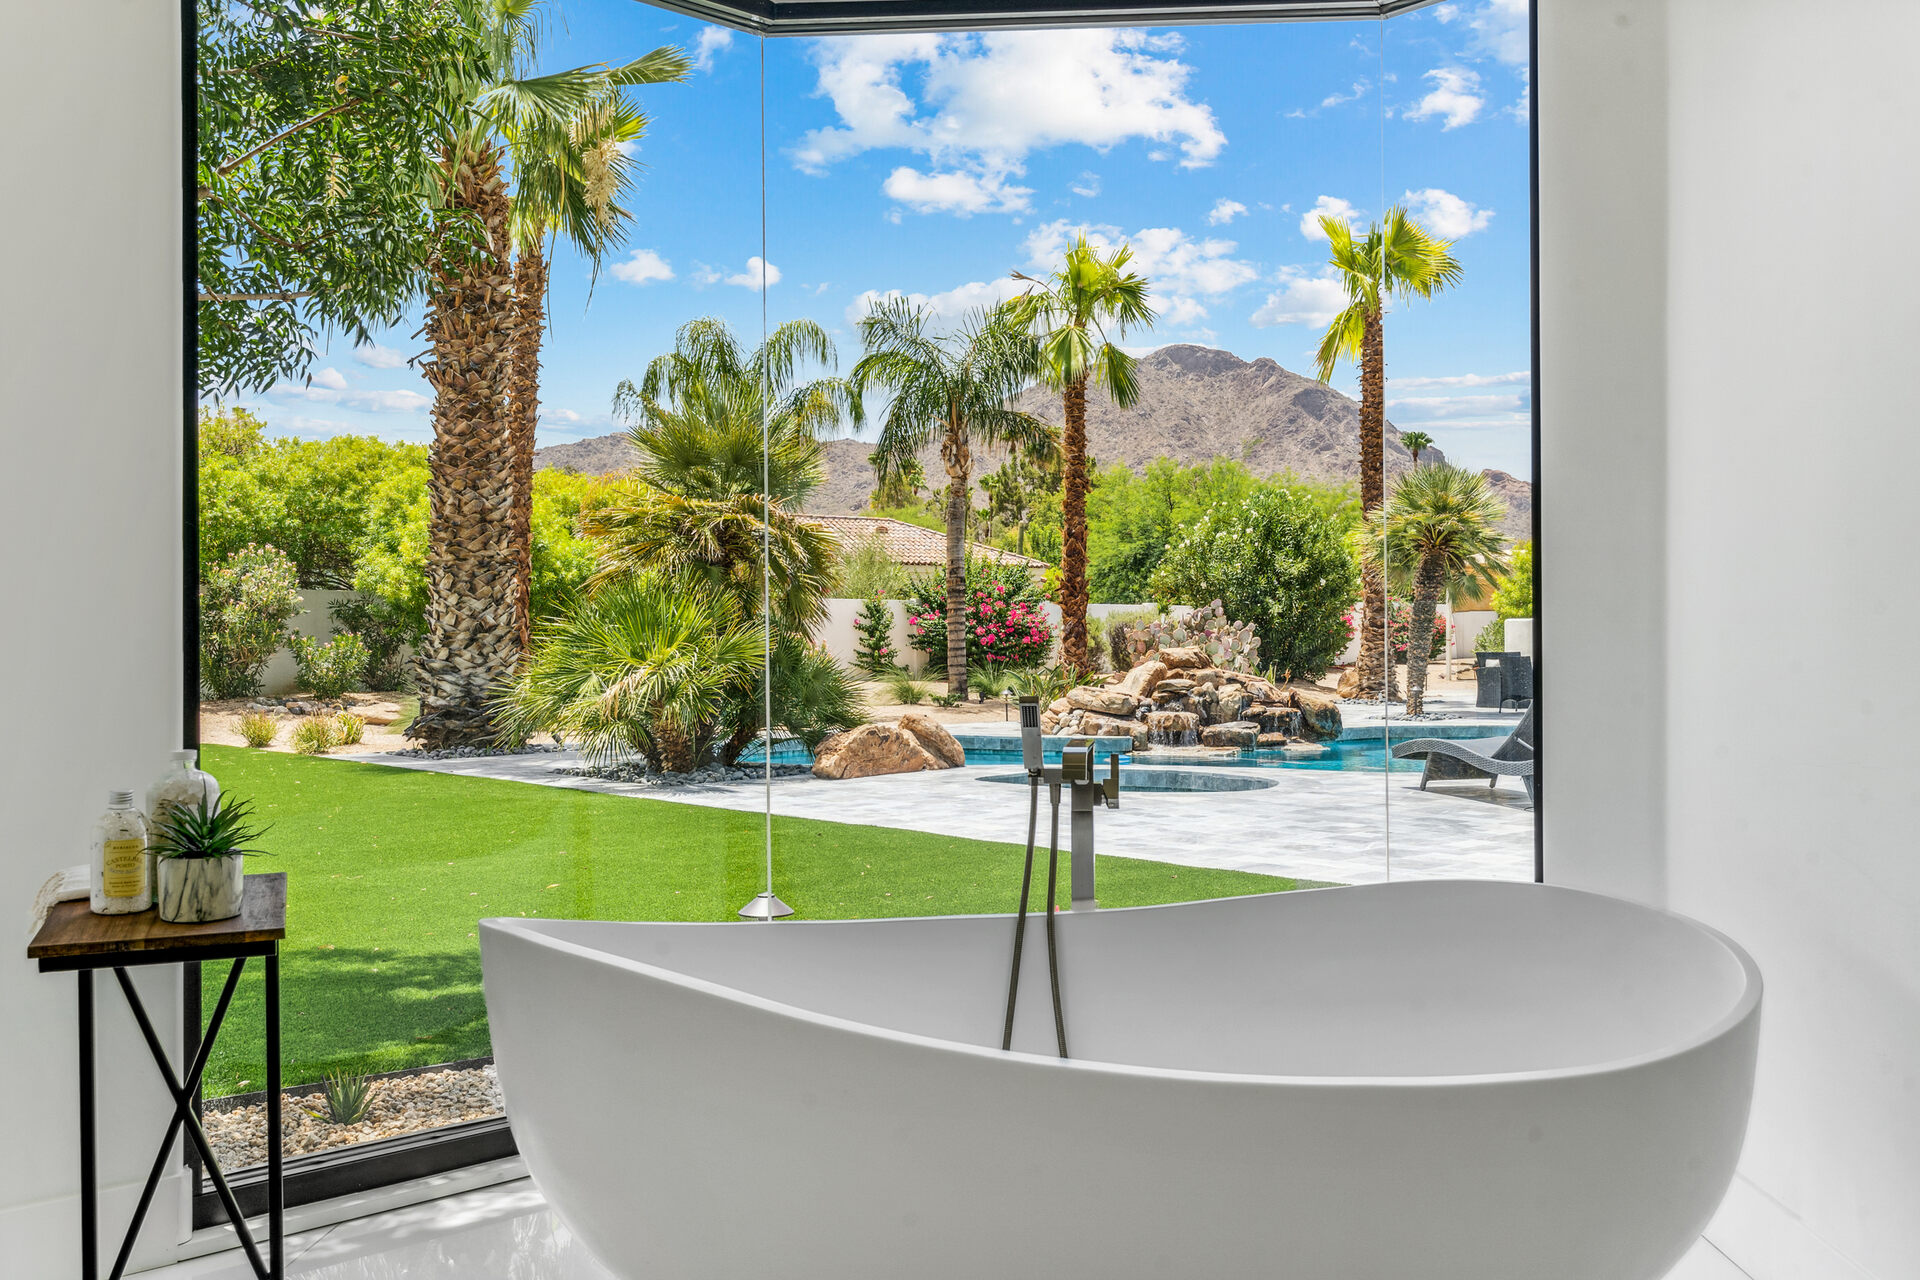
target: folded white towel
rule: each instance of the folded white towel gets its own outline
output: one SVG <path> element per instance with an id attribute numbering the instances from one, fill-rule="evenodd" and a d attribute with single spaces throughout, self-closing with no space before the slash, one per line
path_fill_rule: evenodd
<path id="1" fill-rule="evenodd" d="M 33 907 L 32 920 L 28 933 L 29 942 L 39 932 L 52 908 L 59 902 L 89 898 L 91 887 L 90 867 L 85 863 L 64 869 L 49 878 L 38 891 Z"/>

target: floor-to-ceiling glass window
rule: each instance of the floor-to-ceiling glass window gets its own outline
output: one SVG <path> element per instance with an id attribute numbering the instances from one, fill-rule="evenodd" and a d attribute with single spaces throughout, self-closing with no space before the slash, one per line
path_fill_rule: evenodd
<path id="1" fill-rule="evenodd" d="M 475 923 L 495 914 L 655 921 L 1007 913 L 1018 903 L 1031 814 L 1017 700 L 1036 697 L 1048 764 L 1088 736 L 1100 777 L 1121 756 L 1118 807 L 1093 812 L 1090 886 L 1065 795 L 1057 902 L 1112 908 L 1421 876 L 1531 876 L 1534 825 L 1522 774 L 1390 755 L 1421 736 L 1494 753 L 1524 714 L 1531 605 L 1527 336 L 1525 61 L 1509 4 L 1471 3 L 1375 22 L 937 33 L 764 41 L 623 0 L 571 0 L 522 33 L 496 78 L 578 77 L 542 114 L 510 116 L 539 93 L 474 95 L 410 133 L 345 127 L 246 153 L 312 112 L 299 94 L 262 101 L 254 129 L 208 130 L 211 197 L 237 271 L 204 306 L 200 494 L 205 766 L 270 825 L 254 868 L 290 876 L 285 1021 L 296 1156 L 498 1120 Z M 310 237 L 369 234 L 338 209 L 371 208 L 411 247 L 332 312 L 317 311 L 264 194 L 312 180 Z M 238 1164 L 260 1159 L 259 1066 L 245 1029 L 224 1039 L 207 1077 L 209 1130 Z M 420 152 L 417 192 L 383 178 L 396 137 Z M 1456 539 L 1436 548 L 1434 504 L 1470 507 Z M 1043 900 L 1049 800 L 1041 795 L 1034 905 Z M 208 38 L 268 41 L 242 24 Z M 251 986 L 233 1016 L 260 1018 Z"/>

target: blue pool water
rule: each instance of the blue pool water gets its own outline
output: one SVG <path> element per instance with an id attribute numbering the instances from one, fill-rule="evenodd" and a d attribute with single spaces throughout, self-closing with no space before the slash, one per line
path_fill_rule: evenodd
<path id="1" fill-rule="evenodd" d="M 1422 766 L 1415 760 L 1389 760 L 1379 737 L 1324 743 L 1325 751 L 1306 755 L 1276 750 L 1244 750 L 1237 753 L 1178 759 L 1122 755 L 1123 761 L 1173 767 L 1281 769 L 1379 773 L 1390 766 L 1392 772 L 1418 772 Z M 968 765 L 1020 765 L 1022 758 L 1019 751 L 968 746 L 966 750 Z M 777 743 L 773 757 L 774 764 L 811 764 L 812 754 L 798 742 Z M 761 762 L 758 748 L 751 748 L 740 757 L 741 764 Z M 1410 731 L 1395 734 L 1395 741 L 1404 741 L 1419 735 Z M 1057 750 L 1046 753 L 1048 763 L 1058 763 Z M 1505 736 L 1507 729 L 1493 730 L 1489 736 L 1495 739 Z"/>

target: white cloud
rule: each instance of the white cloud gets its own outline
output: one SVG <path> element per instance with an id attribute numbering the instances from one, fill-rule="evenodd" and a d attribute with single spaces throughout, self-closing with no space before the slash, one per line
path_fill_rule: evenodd
<path id="1" fill-rule="evenodd" d="M 1359 210 L 1347 200 L 1321 194 L 1314 205 L 1302 215 L 1299 225 L 1300 234 L 1306 239 L 1324 241 L 1328 239 L 1319 221 L 1324 216 L 1351 222 L 1356 220 Z"/>
<path id="2" fill-rule="evenodd" d="M 1493 211 L 1480 208 L 1451 193 L 1439 188 L 1429 188 L 1419 191 L 1406 191 L 1403 202 L 1415 219 L 1435 235 L 1447 240 L 1457 240 L 1485 228 L 1493 216 Z"/>
<path id="3" fill-rule="evenodd" d="M 1310 274 L 1305 267 L 1283 267 L 1277 278 L 1278 287 L 1250 317 L 1251 323 L 1260 327 L 1290 324 L 1325 326 L 1349 304 L 1344 284 L 1332 267 L 1322 267 L 1317 274 Z"/>
<path id="4" fill-rule="evenodd" d="M 1223 197 L 1217 201 L 1208 214 L 1207 220 L 1210 225 L 1224 225 L 1247 212 L 1247 206 L 1240 202 Z"/>
<path id="5" fill-rule="evenodd" d="M 692 66 L 695 71 L 711 71 L 716 55 L 729 49 L 733 42 L 734 33 L 730 29 L 709 25 L 702 28 L 696 39 Z"/>
<path id="6" fill-rule="evenodd" d="M 1412 377 L 1394 377 L 1391 384 L 1396 388 L 1409 389 L 1475 388 L 1481 387 L 1529 384 L 1531 380 L 1530 370 L 1495 374 L 1471 374 L 1444 376 Z"/>
<path id="7" fill-rule="evenodd" d="M 311 386 L 337 391 L 344 390 L 348 385 L 346 378 L 339 370 L 331 367 L 323 367 L 311 374 L 309 379 Z"/>
<path id="8" fill-rule="evenodd" d="M 541 423 L 568 424 L 574 424 L 583 420 L 582 415 L 575 411 L 562 408 L 543 409 L 541 413 Z"/>
<path id="9" fill-rule="evenodd" d="M 958 323 L 971 311 L 988 309 L 1022 292 L 1026 286 L 1010 277 L 1000 277 L 990 281 L 968 283 L 935 294 L 903 293 L 898 290 L 865 290 L 846 307 L 845 320 L 849 327 L 857 326 L 874 304 L 904 297 L 914 306 L 928 312 L 937 327 L 950 327 Z"/>
<path id="10" fill-rule="evenodd" d="M 1336 92 L 1325 97 L 1320 104 L 1321 109 L 1337 106 L 1348 102 L 1355 101 L 1364 96 L 1371 84 L 1363 78 L 1354 82 L 1348 92 L 1342 93 Z"/>
<path id="11" fill-rule="evenodd" d="M 633 250 L 628 259 L 613 265 L 609 271 L 617 279 L 631 284 L 640 285 L 655 281 L 666 281 L 674 278 L 674 273 L 669 263 L 654 250 L 642 248 Z"/>
<path id="12" fill-rule="evenodd" d="M 1501 110 L 1512 118 L 1518 123 L 1523 124 L 1530 122 L 1530 69 L 1521 67 L 1522 87 L 1521 97 L 1513 104 Z"/>
<path id="13" fill-rule="evenodd" d="M 1073 182 L 1069 184 L 1069 189 L 1073 194 L 1086 198 L 1098 197 L 1102 188 L 1100 175 L 1090 170 L 1084 172 Z"/>
<path id="14" fill-rule="evenodd" d="M 1064 218 L 1034 228 L 1024 241 L 1030 269 L 1037 275 L 1055 266 L 1077 231 L 1084 231 L 1092 244 L 1104 253 L 1126 242 L 1134 253 L 1126 269 L 1146 277 L 1151 283 L 1151 306 L 1171 323 L 1186 324 L 1206 317 L 1203 299 L 1219 297 L 1257 279 L 1258 271 L 1251 263 L 1233 256 L 1237 242 L 1216 238 L 1197 239 L 1178 227 L 1141 228 L 1128 236 L 1112 225 L 1079 225 Z"/>
<path id="15" fill-rule="evenodd" d="M 1226 142 L 1210 107 L 1188 96 L 1192 68 L 1173 55 L 1182 47 L 1178 35 L 1152 36 L 1137 30 L 1084 29 L 1063 31 L 867 35 L 819 41 L 813 47 L 819 95 L 830 99 L 840 123 L 806 133 L 791 153 L 798 168 L 818 175 L 840 160 L 871 150 L 898 149 L 926 155 L 942 173 L 971 175 L 983 190 L 1011 192 L 1031 151 L 1075 143 L 1102 151 L 1135 139 L 1161 144 L 1153 153 L 1195 168 L 1214 162 Z M 1002 198 L 982 208 L 1018 213 L 1026 203 Z M 928 205 L 952 212 L 981 212 L 964 201 Z"/>
<path id="16" fill-rule="evenodd" d="M 1528 0 L 1489 0 L 1467 15 L 1458 4 L 1443 4 L 1436 9 L 1435 16 L 1445 25 L 1465 18 L 1466 28 L 1470 31 L 1469 52 L 1479 55 L 1489 55 L 1509 66 L 1524 66 L 1529 63 Z"/>
<path id="17" fill-rule="evenodd" d="M 371 342 L 356 347 L 353 354 L 356 362 L 376 369 L 389 369 L 401 367 L 406 362 L 403 353 Z"/>
<path id="18" fill-rule="evenodd" d="M 1462 418 L 1479 419 L 1493 413 L 1520 414 L 1530 410 L 1530 396 L 1526 393 L 1499 395 L 1409 397 L 1388 398 L 1387 409 L 1400 413 L 1407 421 L 1447 420 Z"/>
<path id="19" fill-rule="evenodd" d="M 697 262 L 692 278 L 700 286 L 723 284 L 757 291 L 762 287 L 763 271 L 765 284 L 771 286 L 779 283 L 783 274 L 777 266 L 764 262 L 760 256 L 754 255 L 748 259 L 744 270 L 736 273 L 730 273 Z"/>
<path id="20" fill-rule="evenodd" d="M 266 395 L 279 400 L 294 400 L 335 405 L 342 408 L 364 412 L 397 413 L 421 411 L 431 405 L 431 397 L 409 389 L 383 390 L 347 390 L 344 379 L 335 370 L 324 369 L 313 378 L 317 385 L 305 386 L 280 382 L 267 390 Z"/>
<path id="21" fill-rule="evenodd" d="M 1004 175 L 959 172 L 923 173 L 903 165 L 893 171 L 883 183 L 883 192 L 890 198 L 918 213 L 949 212 L 965 217 L 984 212 L 1016 213 L 1030 209 L 1031 188 L 1009 185 Z"/>
<path id="22" fill-rule="evenodd" d="M 1417 103 L 1405 111 L 1404 118 L 1413 121 L 1421 121 L 1436 117 L 1444 118 L 1443 129 L 1450 130 L 1470 123 L 1477 119 L 1486 99 L 1480 95 L 1480 75 L 1466 67 L 1451 66 L 1438 68 L 1426 72 L 1424 78 L 1433 83 L 1433 88 Z"/>

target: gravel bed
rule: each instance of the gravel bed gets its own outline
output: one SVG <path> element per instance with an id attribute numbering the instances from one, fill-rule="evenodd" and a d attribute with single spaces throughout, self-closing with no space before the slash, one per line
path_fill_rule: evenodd
<path id="1" fill-rule="evenodd" d="M 400 1136 L 449 1124 L 504 1114 L 495 1066 L 487 1066 L 391 1076 L 370 1081 L 370 1109 L 366 1119 L 355 1125 L 337 1125 L 311 1115 L 308 1108 L 324 1112 L 324 1100 L 312 1085 L 283 1092 L 283 1155 L 309 1154 L 378 1139 Z M 266 1156 L 265 1102 L 254 1103 L 219 1111 L 210 1103 L 203 1119 L 209 1142 L 223 1169 L 237 1169 L 264 1163 Z"/>
<path id="2" fill-rule="evenodd" d="M 706 765 L 687 773 L 652 772 L 644 763 L 635 761 L 603 766 L 562 767 L 554 771 L 561 774 L 653 787 L 665 788 L 761 781 L 766 777 L 766 766 L 762 764 L 727 766 L 716 763 Z M 796 764 L 774 764 L 771 775 L 776 779 L 811 776 L 811 766 Z"/>
<path id="3" fill-rule="evenodd" d="M 530 743 L 516 748 L 478 747 L 464 746 L 440 749 L 408 748 L 387 753 L 395 756 L 426 759 L 459 759 L 556 753 L 565 749 L 562 745 L 553 743 Z"/>

